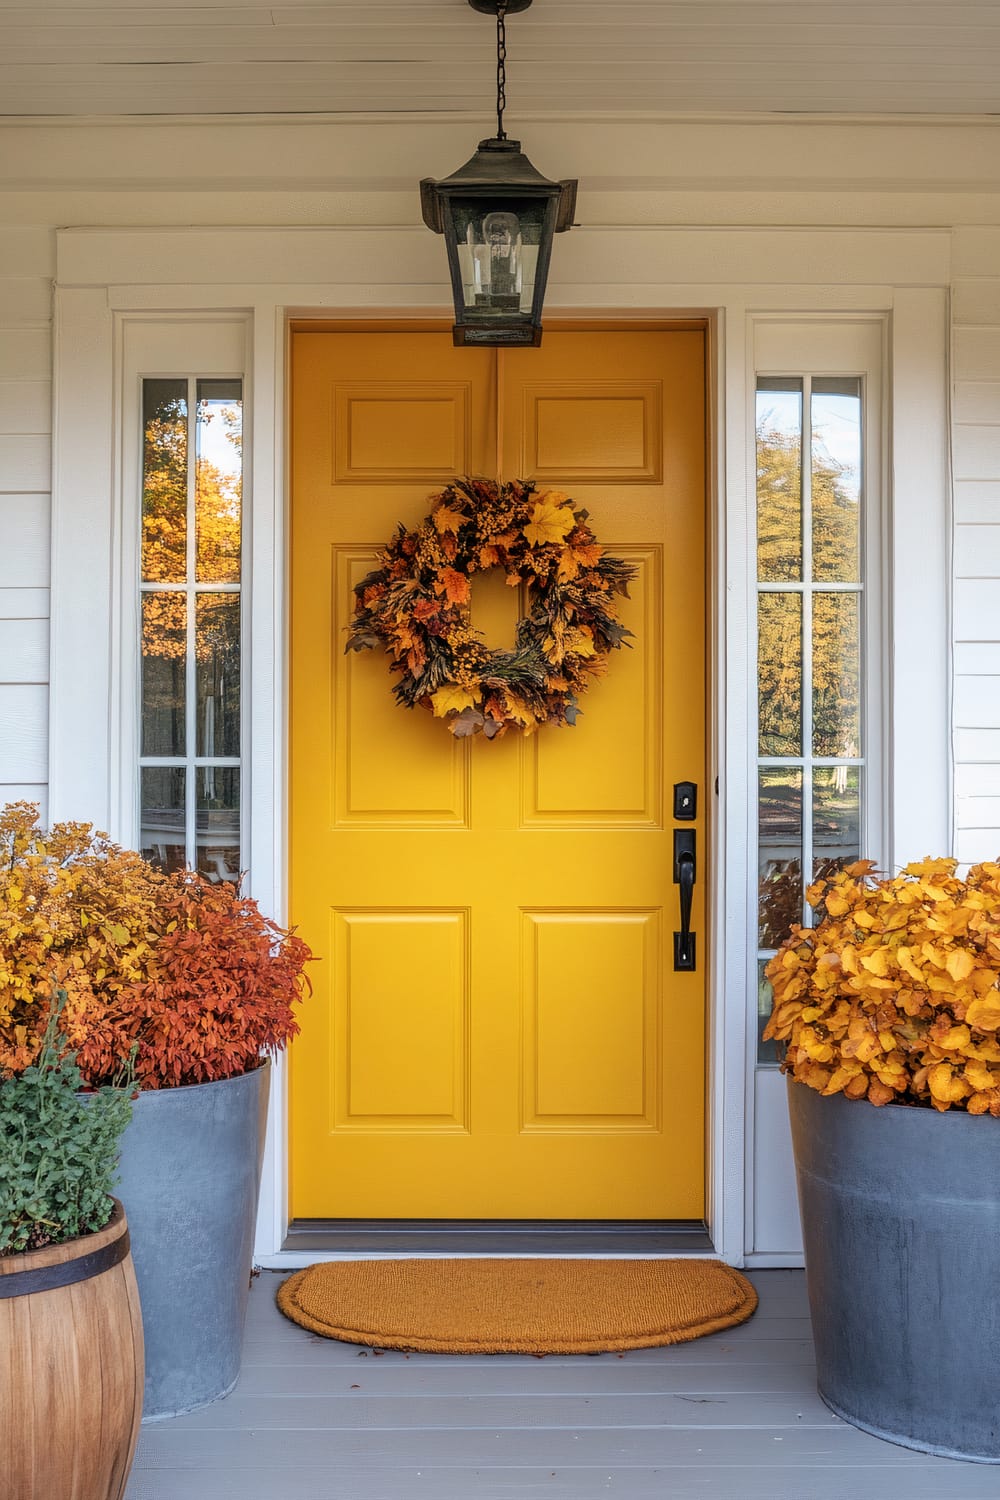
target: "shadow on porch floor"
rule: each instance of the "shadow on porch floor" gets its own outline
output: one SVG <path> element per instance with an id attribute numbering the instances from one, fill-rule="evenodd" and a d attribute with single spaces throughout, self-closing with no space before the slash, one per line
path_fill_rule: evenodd
<path id="1" fill-rule="evenodd" d="M 508 1500 L 544 1496 L 587 1500 L 876 1500 L 896 1493 L 912 1500 L 995 1500 L 1000 1490 L 997 1468 L 925 1457 L 865 1435 L 834 1417 L 817 1397 L 804 1285 L 801 1271 L 754 1272 L 761 1307 L 749 1324 L 687 1345 L 614 1355 L 535 1358 L 381 1354 L 317 1338 L 285 1320 L 273 1304 L 278 1274 L 264 1272 L 253 1286 L 241 1381 L 232 1396 L 200 1412 L 144 1428 L 126 1500 L 416 1500 Z"/>

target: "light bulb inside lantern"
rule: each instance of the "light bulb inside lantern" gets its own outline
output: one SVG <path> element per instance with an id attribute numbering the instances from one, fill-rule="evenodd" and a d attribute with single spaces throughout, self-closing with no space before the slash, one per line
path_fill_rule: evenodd
<path id="1" fill-rule="evenodd" d="M 471 289 L 475 305 L 485 310 L 511 311 L 519 309 L 522 286 L 522 253 L 523 243 L 520 219 L 515 213 L 499 210 L 488 213 L 482 220 L 481 232 L 476 235 L 471 224 L 466 229 L 466 243 L 471 255 L 472 285 Z"/>

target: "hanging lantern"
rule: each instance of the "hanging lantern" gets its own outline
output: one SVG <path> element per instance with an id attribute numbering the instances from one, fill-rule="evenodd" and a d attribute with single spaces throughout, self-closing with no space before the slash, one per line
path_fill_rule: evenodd
<path id="1" fill-rule="evenodd" d="M 454 342 L 458 345 L 539 345 L 542 335 L 541 314 L 554 234 L 571 228 L 576 202 L 577 181 L 552 181 L 542 176 L 521 151 L 520 142 L 507 138 L 503 126 L 505 99 L 505 14 L 526 9 L 532 0 L 468 0 L 474 10 L 496 15 L 498 72 L 497 136 L 481 141 L 475 155 L 454 173 L 440 180 L 424 179 L 420 185 L 422 214 L 426 226 L 445 236 L 455 307 Z"/>

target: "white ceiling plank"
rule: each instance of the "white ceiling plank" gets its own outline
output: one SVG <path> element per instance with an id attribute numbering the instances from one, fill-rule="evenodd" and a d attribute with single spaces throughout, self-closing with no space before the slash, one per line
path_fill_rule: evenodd
<path id="1" fill-rule="evenodd" d="M 322 3 L 257 5 L 238 0 L 170 6 L 159 0 L 121 0 L 111 3 L 0 0 L 0 115 L 36 116 L 440 111 L 451 114 L 484 107 L 493 93 L 493 30 L 488 18 L 471 14 L 464 0 L 327 0 Z M 509 95 L 513 109 L 522 101 L 555 109 L 910 114 L 1000 113 L 1000 2 L 993 0 L 721 0 L 543 0 L 509 25 Z"/>
<path id="2" fill-rule="evenodd" d="M 740 78 L 755 72 L 772 79 L 791 68 L 835 76 L 849 67 L 854 77 L 893 76 L 894 69 L 914 69 L 935 77 L 944 66 L 956 75 L 995 76 L 1000 55 L 1000 30 L 985 28 L 963 43 L 944 33 L 931 44 L 877 40 L 859 60 L 857 44 L 798 35 L 765 42 L 753 28 L 712 42 L 702 37 L 675 37 L 657 29 L 642 37 L 624 36 L 617 28 L 604 39 L 575 35 L 568 45 L 553 27 L 509 57 L 510 84 L 515 88 L 526 69 L 582 67 L 593 71 L 598 88 L 619 68 L 732 70 Z M 273 27 L 203 27 L 186 32 L 176 27 L 119 27 L 107 34 L 88 28 L 1 27 L 4 63 L 6 67 L 99 64 L 332 62 L 370 65 L 384 59 L 385 43 L 377 28 L 295 27 L 277 33 Z M 491 77 L 493 66 L 489 50 L 469 45 L 467 39 L 448 35 L 438 44 L 425 28 L 397 37 L 397 66 L 451 70 L 457 63 Z"/>

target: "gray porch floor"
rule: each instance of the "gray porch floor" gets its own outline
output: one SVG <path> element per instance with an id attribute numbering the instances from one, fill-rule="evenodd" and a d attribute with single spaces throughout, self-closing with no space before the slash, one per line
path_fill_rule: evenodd
<path id="1" fill-rule="evenodd" d="M 144 1427 L 126 1500 L 416 1500 L 505 1500 L 552 1495 L 567 1500 L 842 1500 L 879 1500 L 899 1494 L 910 1500 L 997 1500 L 1000 1472 L 994 1467 L 929 1458 L 869 1437 L 834 1417 L 817 1397 L 802 1273 L 772 1270 L 752 1275 L 762 1300 L 756 1316 L 744 1327 L 672 1348 L 587 1357 L 456 1357 L 375 1352 L 318 1338 L 286 1321 L 273 1304 L 279 1276 L 266 1272 L 253 1284 L 242 1377 L 233 1395 L 199 1413 Z"/>

